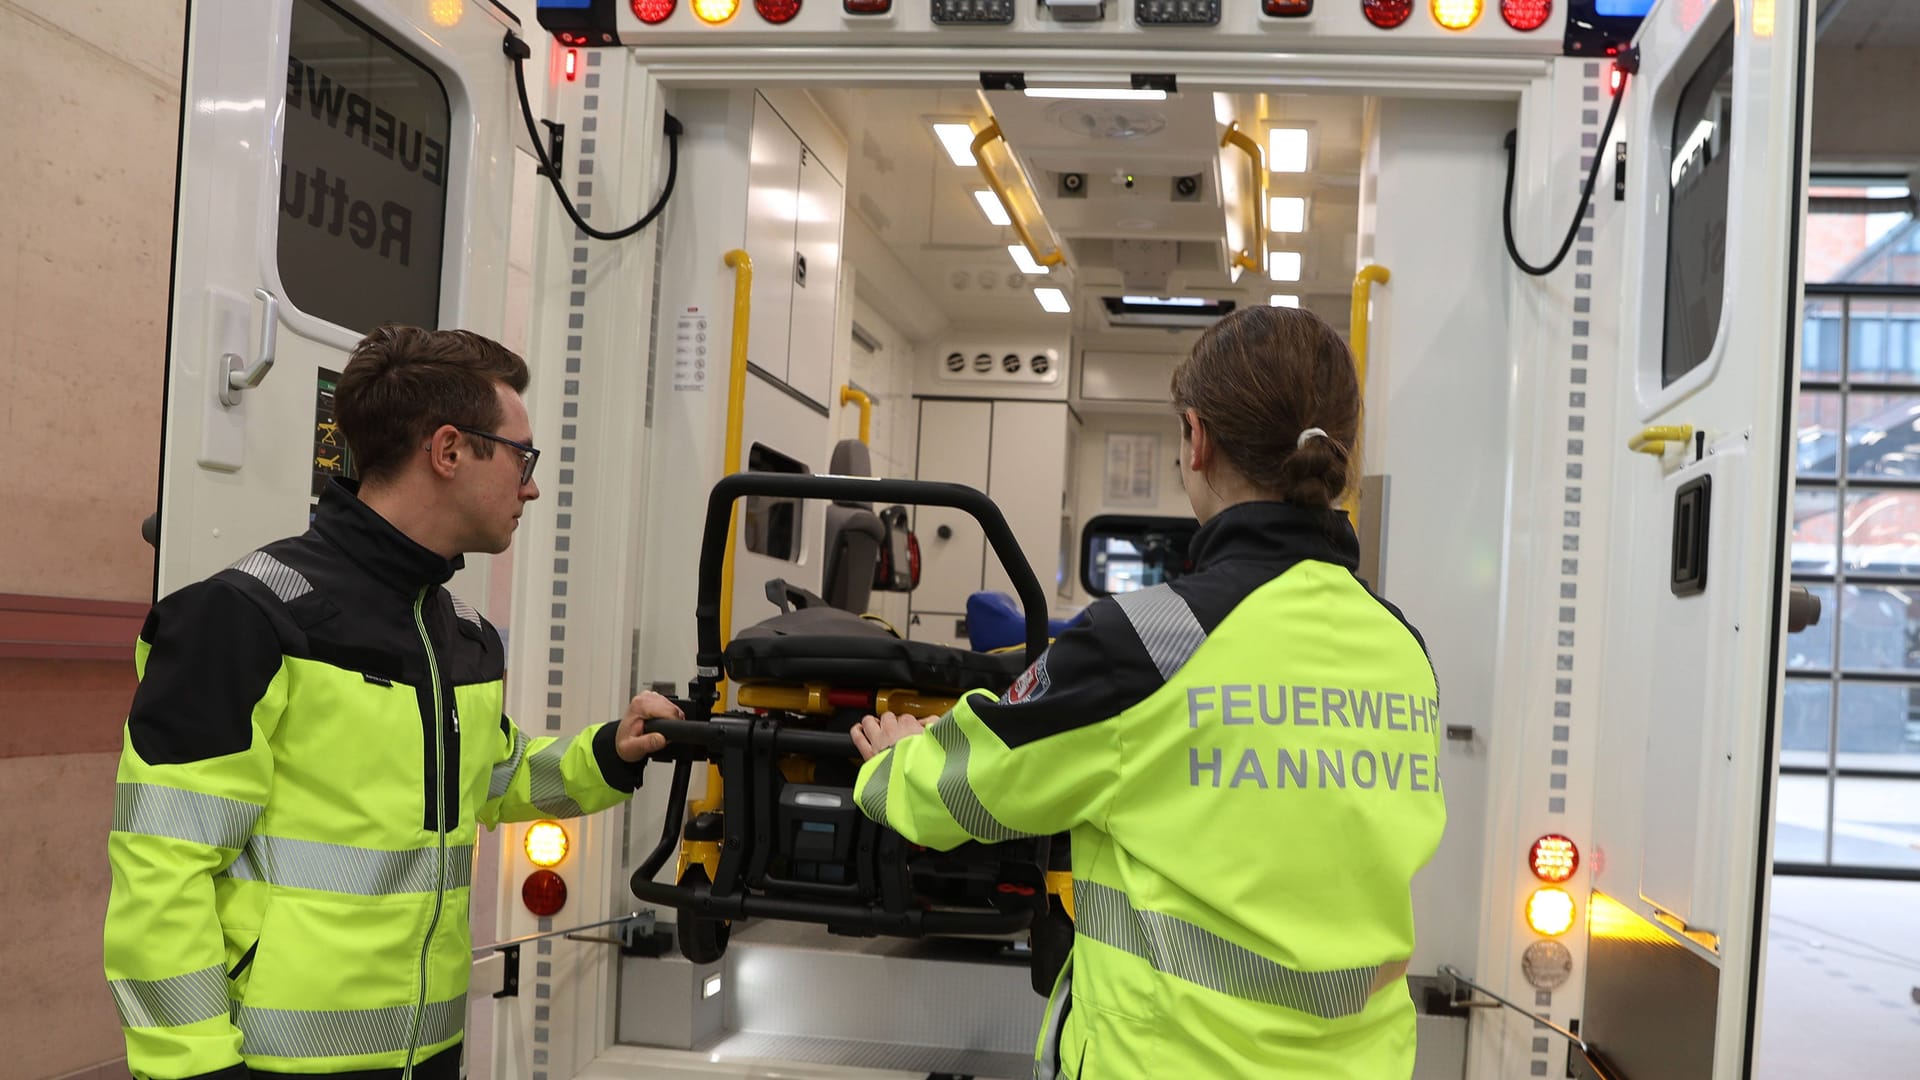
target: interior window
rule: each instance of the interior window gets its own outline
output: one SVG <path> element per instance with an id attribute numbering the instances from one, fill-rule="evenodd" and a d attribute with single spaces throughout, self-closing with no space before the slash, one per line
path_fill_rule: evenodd
<path id="1" fill-rule="evenodd" d="M 746 501 L 743 525 L 745 544 L 749 551 L 772 558 L 788 561 L 798 561 L 801 547 L 804 502 L 798 499 L 749 496 Z M 756 442 L 748 454 L 748 471 L 805 474 L 810 471 L 800 462 Z"/>
<path id="2" fill-rule="evenodd" d="M 1724 299 L 1732 111 L 1733 32 L 1730 28 L 1684 87 L 1677 104 L 1672 131 L 1671 199 L 1667 260 L 1662 385 L 1670 385 L 1706 360 L 1715 342 Z"/>
<path id="3" fill-rule="evenodd" d="M 451 109 L 444 85 L 430 69 L 384 37 L 327 0 L 293 0 L 286 90 L 277 261 L 288 299 L 303 312 L 361 333 L 387 321 L 430 328 L 438 326 L 446 194 L 449 186 Z"/>
<path id="4" fill-rule="evenodd" d="M 1082 535 L 1081 584 L 1094 596 L 1105 596 L 1138 590 L 1180 577 L 1189 567 L 1188 552 L 1194 534 L 1199 530 L 1198 522 L 1190 518 L 1136 515 L 1103 515 L 1090 520 Z"/>

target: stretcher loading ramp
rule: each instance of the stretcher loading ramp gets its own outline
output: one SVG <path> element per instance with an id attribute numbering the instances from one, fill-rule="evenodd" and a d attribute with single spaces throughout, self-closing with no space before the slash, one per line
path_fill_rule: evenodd
<path id="1" fill-rule="evenodd" d="M 875 1075 L 975 1077 L 979 1080 L 1018 1080 L 1029 1076 L 1044 1003 L 1029 987 L 1028 959 L 1008 942 L 985 939 L 842 938 L 810 924 L 756 921 L 738 924 L 725 957 L 718 963 L 693 966 L 675 952 L 661 958 L 625 957 L 615 1049 L 585 1074 L 592 1080 L 659 1075 L 670 1057 L 692 1064 L 783 1067 L 805 1064 L 823 1067 L 839 1077 L 856 1068 Z M 1467 1023 L 1463 1016 L 1420 1013 L 1415 1080 L 1454 1080 L 1463 1074 Z M 730 1069 L 722 1073 L 691 1072 L 684 1075 L 761 1076 Z M 1414 999 L 1425 1000 L 1424 979 L 1414 979 Z"/>

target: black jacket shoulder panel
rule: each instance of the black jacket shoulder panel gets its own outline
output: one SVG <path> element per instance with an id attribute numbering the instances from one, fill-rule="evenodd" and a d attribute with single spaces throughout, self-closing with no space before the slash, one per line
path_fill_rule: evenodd
<path id="1" fill-rule="evenodd" d="M 283 616 L 277 620 L 245 584 L 223 574 L 185 587 L 161 600 L 149 612 L 141 636 L 151 649 L 128 716 L 127 730 L 132 749 L 149 765 L 189 763 L 246 751 L 253 740 L 252 712 L 282 665 L 282 635 L 290 624 Z"/>
<path id="2" fill-rule="evenodd" d="M 1004 700 L 990 703 L 975 699 L 971 711 L 1011 748 L 1109 719 L 1150 696 L 1165 682 L 1121 605 L 1107 597 L 1088 607 L 1086 624 L 1064 630 L 1037 662 L 1018 678 Z"/>

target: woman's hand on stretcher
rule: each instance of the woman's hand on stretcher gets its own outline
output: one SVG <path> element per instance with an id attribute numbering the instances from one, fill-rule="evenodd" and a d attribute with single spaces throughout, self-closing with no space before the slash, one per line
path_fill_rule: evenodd
<path id="1" fill-rule="evenodd" d="M 850 735 L 865 761 L 905 738 L 922 733 L 939 718 L 929 717 L 923 720 L 910 715 L 889 712 L 877 717 L 869 715 L 851 729 Z"/>

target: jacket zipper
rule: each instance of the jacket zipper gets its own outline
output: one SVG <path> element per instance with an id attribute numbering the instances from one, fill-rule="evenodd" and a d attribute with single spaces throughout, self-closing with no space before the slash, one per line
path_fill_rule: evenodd
<path id="1" fill-rule="evenodd" d="M 434 908 L 421 950 L 419 964 L 419 989 L 412 1025 L 403 1080 L 410 1080 L 422 1033 L 427 987 L 427 972 L 432 941 L 443 911 L 446 867 L 446 834 L 444 777 L 445 751 L 443 728 L 440 719 L 443 709 L 442 692 L 434 649 L 424 620 L 423 603 L 430 590 L 431 586 L 422 589 L 414 604 L 414 618 L 427 658 L 432 685 L 434 709 L 435 771 L 432 787 L 435 794 L 436 812 L 435 816 L 438 853 L 436 860 L 436 886 Z"/>

